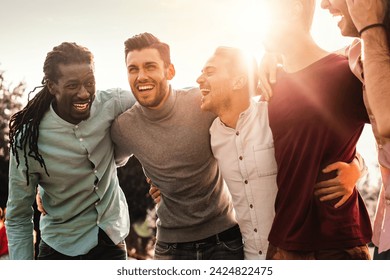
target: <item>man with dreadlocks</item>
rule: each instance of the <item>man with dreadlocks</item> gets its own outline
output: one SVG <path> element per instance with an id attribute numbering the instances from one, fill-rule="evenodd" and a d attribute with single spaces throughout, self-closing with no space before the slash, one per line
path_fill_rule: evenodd
<path id="1" fill-rule="evenodd" d="M 389 111 L 390 103 L 390 0 L 322 0 L 321 5 L 331 13 L 335 15 L 341 15 L 341 19 L 338 25 L 343 36 L 358 37 L 351 45 L 348 50 L 349 63 L 353 73 L 364 83 L 363 90 L 365 104 L 370 117 L 373 133 L 376 139 L 378 154 L 378 162 L 380 166 L 382 184 L 373 226 L 373 236 L 372 241 L 375 246 L 374 259 L 390 259 L 390 144 L 390 115 Z"/>
<path id="2" fill-rule="evenodd" d="M 47 214 L 40 220 L 41 238 L 38 259 L 126 259 L 127 255 L 124 240 L 128 233 L 130 224 L 127 203 L 118 181 L 113 146 L 110 136 L 110 126 L 115 117 L 130 107 L 134 102 L 129 92 L 116 89 L 95 92 L 94 62 L 92 53 L 87 49 L 74 43 L 64 42 L 48 53 L 43 68 L 44 76 L 42 89 L 28 103 L 25 108 L 12 116 L 10 123 L 10 142 L 11 150 L 6 225 L 11 259 L 33 259 L 33 224 L 32 219 L 36 188 L 39 184 L 43 206 Z"/>

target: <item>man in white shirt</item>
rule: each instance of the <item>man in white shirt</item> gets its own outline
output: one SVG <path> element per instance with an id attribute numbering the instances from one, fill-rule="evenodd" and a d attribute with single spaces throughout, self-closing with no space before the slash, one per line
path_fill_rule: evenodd
<path id="1" fill-rule="evenodd" d="M 274 203 L 277 190 L 276 178 L 277 168 L 275 159 L 272 133 L 268 121 L 268 111 L 266 102 L 257 102 L 252 98 L 255 94 L 257 83 L 257 65 L 254 59 L 250 65 L 246 62 L 244 54 L 239 49 L 224 47 L 218 47 L 214 54 L 206 63 L 197 81 L 203 94 L 201 110 L 214 112 L 217 116 L 210 128 L 212 150 L 231 194 L 238 222 L 243 236 L 245 259 L 265 259 L 268 246 L 268 236 L 274 216 Z"/>

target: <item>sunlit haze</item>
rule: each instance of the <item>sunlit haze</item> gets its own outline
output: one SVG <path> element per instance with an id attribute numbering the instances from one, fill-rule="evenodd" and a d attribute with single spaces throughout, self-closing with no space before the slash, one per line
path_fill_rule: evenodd
<path id="1" fill-rule="evenodd" d="M 240 47 L 253 54 L 260 59 L 263 53 L 262 41 L 268 13 L 264 8 L 264 0 L 144 0 L 140 1 L 130 0 L 69 0 L 65 1 L 45 0 L 24 1 L 20 0 L 0 0 L 1 13 L 0 22 L 0 70 L 5 70 L 6 82 L 15 84 L 22 79 L 27 82 L 27 92 L 39 85 L 43 77 L 42 68 L 46 53 L 63 41 L 72 41 L 87 47 L 95 54 L 97 89 L 115 87 L 129 88 L 126 75 L 123 42 L 129 37 L 142 32 L 150 32 L 171 45 L 172 59 L 176 69 L 176 76 L 171 83 L 176 87 L 196 86 L 196 79 L 200 72 L 205 61 L 219 45 Z M 320 8 L 318 0 L 312 32 L 314 38 L 320 46 L 327 50 L 332 51 L 347 45 L 352 39 L 342 37 L 336 23 L 328 13 Z M 376 162 L 374 146 L 370 128 L 359 143 L 359 149 L 369 164 Z"/>

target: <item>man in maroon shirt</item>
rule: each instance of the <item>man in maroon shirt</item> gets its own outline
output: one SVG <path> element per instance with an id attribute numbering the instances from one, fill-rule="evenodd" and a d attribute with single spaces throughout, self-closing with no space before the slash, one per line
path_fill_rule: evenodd
<path id="1" fill-rule="evenodd" d="M 276 213 L 269 237 L 270 244 L 267 259 L 369 259 L 370 255 L 366 244 L 370 241 L 372 234 L 370 220 L 363 201 L 356 189 L 345 203 L 339 208 L 334 207 L 334 202 L 322 202 L 314 194 L 314 187 L 316 183 L 336 174 L 322 174 L 322 169 L 335 161 L 351 162 L 355 157 L 356 145 L 365 123 L 369 122 L 361 93 L 361 85 L 358 80 L 351 72 L 346 58 L 322 50 L 313 40 L 310 34 L 310 30 L 315 4 L 315 0 L 274 0 L 271 5 L 274 21 L 265 45 L 269 50 L 283 55 L 284 70 L 279 75 L 273 90 L 274 94 L 269 104 L 270 125 L 274 138 L 276 160 L 278 165 L 277 183 L 279 188 L 275 204 Z"/>

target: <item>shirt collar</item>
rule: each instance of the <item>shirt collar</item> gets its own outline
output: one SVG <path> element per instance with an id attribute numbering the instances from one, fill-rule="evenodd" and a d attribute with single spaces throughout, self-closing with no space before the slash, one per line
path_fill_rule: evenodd
<path id="1" fill-rule="evenodd" d="M 355 39 L 347 50 L 349 65 L 351 70 L 359 80 L 363 83 L 364 83 L 363 76 L 363 68 L 361 62 L 361 40 L 359 39 Z"/>
<path id="2" fill-rule="evenodd" d="M 53 101 L 50 105 L 50 110 L 51 118 L 55 121 L 59 123 L 61 125 L 67 127 L 74 127 L 75 125 L 68 122 L 63 119 L 59 116 L 58 115 L 55 111 L 53 107 Z"/>
<path id="3" fill-rule="evenodd" d="M 256 101 L 252 99 L 251 97 L 249 106 L 247 109 L 240 113 L 239 117 L 237 121 L 236 130 L 241 128 L 242 123 L 245 123 L 251 114 L 251 112 L 255 109 L 256 103 Z M 218 120 L 220 124 L 224 127 L 228 129 L 231 129 L 224 124 L 218 116 Z"/>

